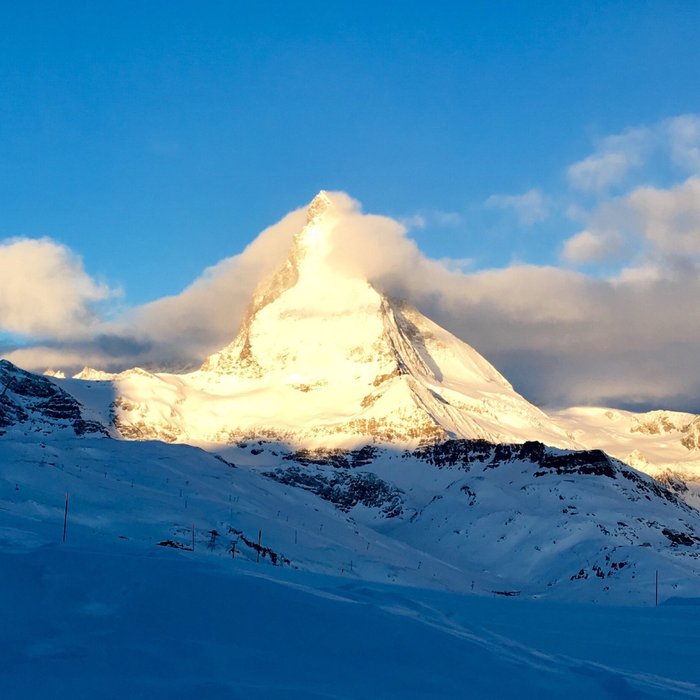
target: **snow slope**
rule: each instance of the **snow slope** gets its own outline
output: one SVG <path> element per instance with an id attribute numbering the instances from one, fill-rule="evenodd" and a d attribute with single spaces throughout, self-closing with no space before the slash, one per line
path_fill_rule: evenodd
<path id="1" fill-rule="evenodd" d="M 284 700 L 381 698 L 386 700 L 523 698 L 553 699 L 628 698 L 700 698 L 699 606 L 665 606 L 654 609 L 578 606 L 507 599 L 489 599 L 354 581 L 341 577 L 316 576 L 166 550 L 142 553 L 127 543 L 106 547 L 55 545 L 19 551 L 0 547 L 0 567 L 14 575 L 0 577 L 0 598 L 5 601 L 0 638 L 0 683 L 5 697 L 17 700 L 85 698 L 151 700 Z"/>
<path id="2" fill-rule="evenodd" d="M 593 454 L 571 462 L 561 450 L 546 456 L 538 446 L 510 448 L 458 441 L 420 451 L 292 452 L 277 444 L 255 443 L 226 448 L 225 461 L 194 447 L 71 435 L 58 426 L 50 434 L 17 430 L 0 438 L 0 596 L 4 622 L 0 629 L 0 684 L 5 698 L 104 698 L 464 698 L 695 698 L 700 697 L 697 544 L 674 544 L 661 530 L 671 526 L 698 533 L 698 515 L 640 475 L 639 482 L 621 475 L 622 467 Z M 296 469 L 315 478 L 298 484 L 283 482 Z M 660 608 L 653 608 L 655 570 L 660 570 Z M 66 543 L 62 543 L 65 494 L 70 493 Z M 374 474 L 375 478 L 346 484 L 341 477 Z M 400 491 L 379 487 L 403 476 Z M 332 489 L 315 489 L 323 479 L 338 479 Z"/>
<path id="3" fill-rule="evenodd" d="M 71 523 L 85 524 L 92 536 L 109 543 L 126 537 L 149 549 L 159 543 L 178 548 L 197 546 L 227 559 L 235 541 L 239 558 L 258 559 L 258 536 L 262 531 L 261 556 L 300 570 L 327 574 L 345 572 L 353 578 L 492 595 L 496 593 L 570 600 L 649 603 L 649 583 L 657 569 L 663 571 L 664 595 L 700 596 L 700 514 L 655 481 L 598 452 L 574 452 L 545 447 L 540 443 L 495 446 L 484 441 L 455 440 L 411 450 L 372 446 L 352 450 L 296 450 L 289 445 L 257 441 L 230 446 L 213 455 L 198 448 L 155 441 L 128 441 L 85 435 L 62 424 L 54 426 L 17 423 L 0 438 L 0 513 L 8 519 L 7 542 L 22 541 L 24 530 L 35 545 L 54 541 L 62 527 L 64 493 L 71 494 Z"/>
<path id="4" fill-rule="evenodd" d="M 594 407 L 574 407 L 551 415 L 575 441 L 590 448 L 598 448 L 651 475 L 679 491 L 692 505 L 700 506 L 700 415 L 662 410 L 639 413 L 615 409 Z"/>

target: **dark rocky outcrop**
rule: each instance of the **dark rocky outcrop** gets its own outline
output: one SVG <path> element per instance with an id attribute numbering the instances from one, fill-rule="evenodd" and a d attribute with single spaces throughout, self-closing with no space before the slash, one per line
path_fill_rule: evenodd
<path id="1" fill-rule="evenodd" d="M 0 435 L 4 434 L 9 427 L 26 424 L 27 428 L 33 432 L 49 433 L 57 429 L 72 428 L 75 434 L 79 436 L 91 433 L 107 434 L 106 429 L 100 423 L 83 419 L 80 403 L 48 378 L 25 371 L 6 360 L 0 360 Z"/>
<path id="2" fill-rule="evenodd" d="M 265 476 L 287 485 L 298 487 L 311 492 L 323 499 L 332 503 L 343 512 L 347 512 L 359 504 L 380 510 L 384 517 L 391 518 L 401 515 L 403 511 L 401 494 L 400 490 L 371 473 L 365 472 L 351 472 L 345 469 L 335 470 L 329 474 L 320 469 L 310 470 L 295 466 L 288 468 L 265 472 Z"/>

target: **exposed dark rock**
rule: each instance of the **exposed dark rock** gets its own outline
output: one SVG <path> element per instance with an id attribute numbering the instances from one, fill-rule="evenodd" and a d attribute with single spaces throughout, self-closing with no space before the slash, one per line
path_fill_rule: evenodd
<path id="1" fill-rule="evenodd" d="M 655 475 L 656 480 L 671 491 L 679 495 L 687 493 L 689 489 L 683 478 L 677 473 L 670 470 Z"/>
<path id="2" fill-rule="evenodd" d="M 641 491 L 647 493 L 651 493 L 670 502 L 679 504 L 686 508 L 690 508 L 686 504 L 667 488 L 654 480 L 650 477 L 644 477 L 631 469 L 625 465 L 621 465 L 620 473 L 626 479 L 630 481 Z"/>
<path id="3" fill-rule="evenodd" d="M 615 480 L 618 470 L 613 460 L 600 450 L 588 450 L 568 452 L 548 451 L 546 447 L 540 446 L 544 449 L 538 450 L 538 454 L 529 459 L 547 471 L 534 472 L 534 476 L 542 476 L 547 473 L 553 472 L 559 475 L 566 474 L 572 474 L 604 476 Z"/>
<path id="4" fill-rule="evenodd" d="M 474 466 L 481 466 L 484 470 L 503 467 L 514 462 L 528 462 L 537 467 L 532 476 L 543 477 L 553 474 L 560 475 L 575 475 L 604 477 L 615 480 L 620 476 L 632 483 L 641 496 L 648 498 L 653 495 L 685 508 L 689 507 L 668 488 L 649 477 L 638 473 L 628 466 L 597 449 L 574 451 L 549 447 L 539 442 L 531 441 L 520 444 L 492 444 L 482 440 L 468 440 L 455 439 L 423 446 L 408 454 L 441 468 L 456 467 L 467 472 Z"/>
<path id="5" fill-rule="evenodd" d="M 176 542 L 172 540 L 165 540 L 156 544 L 159 546 L 168 547 L 183 550 L 191 551 L 191 546 L 188 546 L 181 543 Z"/>
<path id="6" fill-rule="evenodd" d="M 468 498 L 468 505 L 473 506 L 476 502 L 476 494 L 474 490 L 467 485 L 460 486 L 460 491 L 464 493 Z"/>
<path id="7" fill-rule="evenodd" d="M 403 513 L 401 493 L 399 489 L 387 483 L 372 473 L 362 472 L 358 473 L 345 470 L 338 470 L 327 474 L 321 470 L 305 470 L 296 465 L 285 469 L 279 469 L 264 473 L 264 475 L 281 483 L 307 490 L 332 503 L 343 512 L 347 512 L 359 504 L 380 510 L 386 518 L 393 518 Z"/>
<path id="8" fill-rule="evenodd" d="M 6 360 L 0 360 L 0 435 L 4 433 L 3 428 L 31 422 L 32 431 L 50 432 L 55 429 L 71 427 L 78 436 L 90 433 L 108 434 L 105 428 L 97 422 L 83 420 L 80 403 L 69 394 L 47 378 L 24 371 Z"/>
<path id="9" fill-rule="evenodd" d="M 560 474 L 590 474 L 615 478 L 616 470 L 610 457 L 600 450 L 567 451 L 548 447 L 539 442 L 529 441 L 522 444 L 493 444 L 483 440 L 464 440 L 455 439 L 421 447 L 414 451 L 412 455 L 439 467 L 458 466 L 467 471 L 477 463 L 487 468 L 497 468 L 507 463 L 518 461 L 530 462 L 548 471 L 535 472 L 535 476 L 541 476 L 549 472 Z"/>
<path id="10" fill-rule="evenodd" d="M 662 534 L 675 545 L 691 546 L 700 542 L 700 538 L 690 534 L 676 531 L 669 528 L 662 529 Z"/>
<path id="11" fill-rule="evenodd" d="M 378 448 L 368 445 L 358 449 L 347 451 L 339 449 L 321 449 L 311 450 L 303 449 L 293 453 L 285 455 L 283 459 L 296 462 L 304 465 L 329 466 L 337 468 L 353 468 L 365 466 L 373 461 L 378 452 Z"/>
<path id="12" fill-rule="evenodd" d="M 410 454 L 413 456 L 439 467 L 452 466 L 459 466 L 468 471 L 472 463 L 491 461 L 495 445 L 484 440 L 471 440 L 451 439 L 443 442 L 426 445 L 419 448 Z"/>

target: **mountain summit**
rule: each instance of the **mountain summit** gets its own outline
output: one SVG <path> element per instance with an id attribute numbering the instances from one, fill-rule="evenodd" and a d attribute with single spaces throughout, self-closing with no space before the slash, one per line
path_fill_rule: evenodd
<path id="1" fill-rule="evenodd" d="M 119 395 L 115 404 L 116 423 L 123 435 L 189 441 L 231 442 L 254 437 L 268 437 L 299 444 L 347 446 L 368 443 L 413 443 L 456 437 L 479 438 L 494 442 L 521 442 L 532 438 L 559 446 L 571 446 L 571 440 L 544 413 L 521 397 L 501 374 L 476 351 L 402 301 L 387 297 L 364 277 L 346 269 L 335 250 L 336 231 L 353 223 L 340 196 L 321 191 L 308 206 L 306 224 L 297 232 L 284 264 L 257 287 L 247 314 L 233 342 L 206 359 L 198 371 L 185 375 L 126 372 L 115 379 Z"/>

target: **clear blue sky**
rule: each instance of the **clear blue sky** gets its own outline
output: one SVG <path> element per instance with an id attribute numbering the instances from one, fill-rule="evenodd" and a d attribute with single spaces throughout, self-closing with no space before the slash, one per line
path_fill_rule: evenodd
<path id="1" fill-rule="evenodd" d="M 180 290 L 207 266 L 240 250 L 257 232 L 322 189 L 343 189 L 363 202 L 367 210 L 402 217 L 434 211 L 460 213 L 460 222 L 449 226 L 436 221 L 412 233 L 427 255 L 475 258 L 477 266 L 504 265 L 514 258 L 536 263 L 556 260 L 559 243 L 577 231 L 576 225 L 559 215 L 525 229 L 501 210 L 482 206 L 489 195 L 519 193 L 536 187 L 555 195 L 564 185 L 566 167 L 592 152 L 594 139 L 678 114 L 700 111 L 700 5 L 695 2 L 313 2 L 0 2 L 0 238 L 51 236 L 82 255 L 89 273 L 124 286 L 126 303 L 138 303 Z"/>

